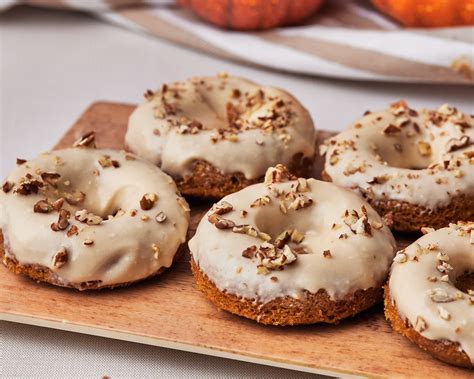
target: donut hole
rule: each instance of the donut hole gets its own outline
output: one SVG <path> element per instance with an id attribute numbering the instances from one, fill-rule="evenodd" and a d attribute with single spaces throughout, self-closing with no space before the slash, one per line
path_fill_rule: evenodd
<path id="1" fill-rule="evenodd" d="M 282 213 L 278 207 L 270 207 L 262 206 L 259 207 L 255 216 L 255 225 L 259 230 L 268 234 L 272 237 L 272 241 L 282 233 L 286 231 L 291 231 L 296 230 L 304 235 L 308 230 L 308 215 L 301 214 L 301 217 L 287 217 Z M 294 245 L 289 242 L 290 247 Z M 291 210 L 288 212 L 296 212 Z M 295 211 L 300 213 L 301 211 Z"/>
<path id="2" fill-rule="evenodd" d="M 404 140 L 393 140 L 391 145 L 386 143 L 380 144 L 376 150 L 386 164 L 391 167 L 404 169 L 417 170 L 424 170 L 434 162 L 432 151 L 429 155 L 425 150 L 422 155 L 418 146 L 418 142 L 408 142 Z"/>
<path id="3" fill-rule="evenodd" d="M 454 283 L 455 287 L 459 290 L 467 294 L 469 290 L 474 291 L 474 271 L 467 271 L 455 278 Z"/>

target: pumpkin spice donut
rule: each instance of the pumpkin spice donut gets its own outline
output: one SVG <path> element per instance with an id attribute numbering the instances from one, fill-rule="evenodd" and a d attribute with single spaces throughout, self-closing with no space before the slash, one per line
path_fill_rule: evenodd
<path id="1" fill-rule="evenodd" d="M 444 228 L 431 231 L 406 248 L 397 253 L 393 263 L 389 280 L 385 288 L 385 314 L 394 329 L 440 360 L 459 366 L 473 368 L 474 364 L 474 228 L 474 222 L 459 222 Z"/>
<path id="2" fill-rule="evenodd" d="M 0 225 L 4 241 L 4 253 L 3 262 L 10 271 L 59 286 L 75 288 L 80 290 L 122 286 L 158 274 L 171 265 L 180 245 L 185 242 L 189 218 L 189 209 L 185 200 L 180 196 L 172 179 L 155 166 L 129 153 L 110 150 L 95 149 L 94 134 L 88 134 L 76 143 L 76 147 L 45 153 L 29 161 L 17 160 L 17 166 L 6 179 L 0 192 Z"/>
<path id="3" fill-rule="evenodd" d="M 320 322 L 336 323 L 342 319 L 354 315 L 380 301 L 383 293 L 382 286 L 385 280 L 396 249 L 394 238 L 377 213 L 359 196 L 333 184 L 313 179 L 295 179 L 283 165 L 268 169 L 264 183 L 255 184 L 224 198 L 214 206 L 200 222 L 195 235 L 189 242 L 192 270 L 198 287 L 217 307 L 264 324 L 283 325 L 307 324 Z"/>
<path id="4" fill-rule="evenodd" d="M 460 220 L 474 220 L 474 118 L 459 111 L 455 108 L 445 105 L 434 111 L 425 109 L 416 111 L 402 101 L 391 105 L 389 109 L 379 112 L 368 112 L 358 121 L 349 128 L 338 135 L 324 142 L 321 153 L 326 155 L 323 178 L 334 183 L 360 192 L 377 211 L 393 224 L 393 229 L 400 231 L 418 231 L 424 226 L 438 228 Z"/>
<path id="5" fill-rule="evenodd" d="M 286 164 L 293 173 L 303 176 L 308 174 L 314 157 L 316 133 L 309 113 L 293 96 L 279 89 L 261 86 L 244 79 L 221 74 L 216 77 L 198 77 L 186 81 L 164 84 L 158 92 L 148 91 L 145 95 L 147 101 L 136 108 L 130 118 L 125 140 L 129 149 L 159 166 L 174 178 L 182 194 L 217 199 L 262 180 L 267 168 L 278 163 Z"/>

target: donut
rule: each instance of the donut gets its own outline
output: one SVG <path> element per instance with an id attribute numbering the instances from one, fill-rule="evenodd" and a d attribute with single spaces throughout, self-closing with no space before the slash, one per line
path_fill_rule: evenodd
<path id="1" fill-rule="evenodd" d="M 316 134 L 310 114 L 293 96 L 277 88 L 262 86 L 245 79 L 221 74 L 216 77 L 198 77 L 185 81 L 162 85 L 161 89 L 155 92 L 149 91 L 145 93 L 146 102 L 136 108 L 130 117 L 125 139 L 128 149 L 152 162 L 173 177 L 183 195 L 217 199 L 255 183 L 262 181 L 267 168 L 278 163 L 286 164 L 294 174 L 308 175 L 315 153 Z"/>
<path id="2" fill-rule="evenodd" d="M 4 247 L 3 263 L 12 272 L 29 276 L 35 280 L 80 290 L 122 286 L 159 274 L 171 265 L 180 245 L 185 242 L 189 219 L 189 208 L 185 200 L 179 194 L 173 180 L 154 165 L 126 152 L 95 148 L 94 134 L 88 134 L 76 142 L 75 147 L 44 153 L 29 161 L 18 159 L 17 165 L 4 182 L 0 194 L 0 227 L 3 233 Z"/>
<path id="3" fill-rule="evenodd" d="M 392 226 L 393 230 L 410 232 L 419 231 L 421 227 L 441 228 L 459 220 L 474 220 L 474 117 L 464 114 L 455 108 L 444 104 L 437 110 L 413 110 L 403 100 L 391 105 L 388 109 L 380 112 L 366 112 L 364 116 L 346 130 L 325 142 L 320 152 L 326 156 L 323 175 L 324 179 L 359 192 Z"/>
<path id="4" fill-rule="evenodd" d="M 195 236 L 190 240 L 191 264 L 197 287 L 217 307 L 263 324 L 290 325 L 317 323 L 336 323 L 365 309 L 382 300 L 384 283 L 396 249 L 395 241 L 389 229 L 382 221 L 381 217 L 359 196 L 333 184 L 313 179 L 295 178 L 282 164 L 268 169 L 264 182 L 252 185 L 225 197 L 213 206 L 199 223 Z"/>
<path id="5" fill-rule="evenodd" d="M 435 357 L 445 362 L 462 367 L 474 369 L 474 222 L 459 222 L 435 231 L 427 229 L 428 233 L 406 248 L 398 252 L 394 259 L 389 280 L 385 288 L 385 316 L 395 330 Z"/>

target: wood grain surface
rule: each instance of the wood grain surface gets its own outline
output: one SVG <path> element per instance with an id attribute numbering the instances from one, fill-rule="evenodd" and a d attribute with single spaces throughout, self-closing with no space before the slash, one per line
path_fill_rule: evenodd
<path id="1" fill-rule="evenodd" d="M 189 266 L 189 254 L 187 249 L 177 263 L 160 277 L 123 289 L 82 292 L 36 283 L 27 278 L 14 275 L 2 266 L 0 278 L 0 315 L 2 319 L 168 347 L 323 374 L 389 377 L 472 378 L 472 372 L 447 365 L 434 359 L 407 340 L 392 331 L 389 325 L 384 319 L 381 304 L 337 325 L 319 325 L 292 327 L 276 327 L 264 326 L 217 309 L 195 289 Z M 98 146 L 119 149 L 125 148 L 123 143 L 128 117 L 134 106 L 105 102 L 97 102 L 90 106 L 54 148 L 68 147 L 77 137 L 93 129 L 97 134 Z M 191 236 L 202 214 L 212 204 L 191 202 L 192 212 Z M 331 134 L 320 132 L 320 141 Z M 322 162 L 318 161 L 315 173 L 320 171 Z M 401 245 L 406 244 L 406 240 L 400 240 Z"/>

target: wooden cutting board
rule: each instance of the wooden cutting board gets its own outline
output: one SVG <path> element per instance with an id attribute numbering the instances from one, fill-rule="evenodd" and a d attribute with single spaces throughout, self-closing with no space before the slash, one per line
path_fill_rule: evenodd
<path id="1" fill-rule="evenodd" d="M 336 326 L 322 325 L 291 327 L 276 327 L 264 326 L 217 309 L 195 289 L 189 266 L 189 254 L 186 250 L 177 263 L 160 277 L 126 288 L 110 290 L 82 292 L 54 287 L 46 284 L 38 284 L 29 279 L 12 274 L 2 266 L 0 278 L 0 319 L 48 327 L 200 353 L 323 374 L 387 377 L 446 377 L 468 378 L 473 373 L 437 361 L 404 338 L 393 332 L 383 316 L 382 305 L 377 306 Z M 134 109 L 132 105 L 98 102 L 90 106 L 54 148 L 69 147 L 75 139 L 91 129 L 96 132 L 99 147 L 122 149 L 129 114 Z M 205 210 L 211 206 L 210 202 L 192 203 L 191 235 Z M 315 175 L 320 172 L 322 163 L 319 159 L 315 169 Z M 328 137 L 330 132 L 319 132 L 320 140 Z M 405 245 L 408 241 L 399 239 L 400 244 Z"/>

